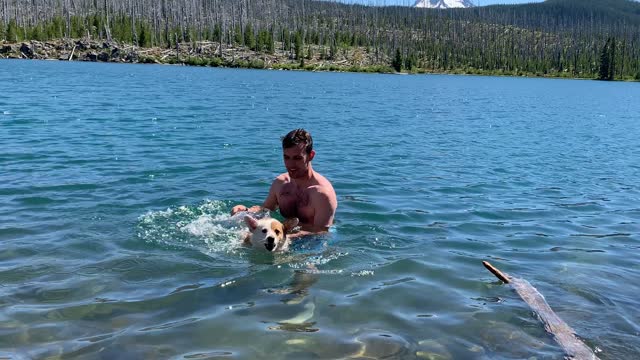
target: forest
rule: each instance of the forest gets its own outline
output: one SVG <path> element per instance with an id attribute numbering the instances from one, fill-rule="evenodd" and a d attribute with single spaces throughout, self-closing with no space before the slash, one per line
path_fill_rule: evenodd
<path id="1" fill-rule="evenodd" d="M 30 44 L 13 48 L 7 43 L 66 41 L 74 47 L 68 59 L 110 61 L 115 48 L 138 52 L 129 61 L 316 70 L 391 71 L 569 77 L 608 80 L 640 80 L 640 3 L 628 0 L 548 0 L 544 2 L 519 5 L 498 5 L 459 9 L 422 9 L 405 6 L 374 6 L 349 4 L 336 1 L 292 0 L 0 0 L 0 42 L 0 56 L 8 57 L 12 50 L 21 57 L 31 57 Z M 98 53 L 81 58 L 73 57 L 78 44 L 73 41 L 104 43 L 109 52 L 102 56 Z"/>

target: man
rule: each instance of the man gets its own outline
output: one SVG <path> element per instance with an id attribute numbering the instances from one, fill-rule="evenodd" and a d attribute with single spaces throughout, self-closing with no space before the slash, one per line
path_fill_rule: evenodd
<path id="1" fill-rule="evenodd" d="M 310 133 L 303 129 L 295 129 L 282 138 L 283 155 L 286 172 L 276 177 L 272 184 L 268 195 L 262 206 L 255 206 L 248 208 L 243 205 L 235 205 L 232 210 L 232 215 L 242 211 L 257 212 L 264 208 L 273 211 L 279 209 L 282 216 L 286 218 L 298 217 L 300 223 L 301 231 L 292 235 L 295 237 L 326 232 L 333 223 L 337 204 L 336 194 L 330 182 L 320 174 L 314 171 L 311 162 L 316 154 L 313 148 L 313 141 Z"/>

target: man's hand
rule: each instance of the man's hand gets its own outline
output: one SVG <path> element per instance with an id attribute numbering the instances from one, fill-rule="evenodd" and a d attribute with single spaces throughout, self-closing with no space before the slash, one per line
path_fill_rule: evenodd
<path id="1" fill-rule="evenodd" d="M 325 231 L 315 232 L 304 231 L 306 230 L 301 230 L 291 233 L 287 234 L 287 237 L 292 240 L 297 239 L 303 237 L 315 235 L 323 235 L 329 232 Z"/>
<path id="2" fill-rule="evenodd" d="M 235 215 L 239 212 L 245 211 L 255 213 L 261 211 L 262 207 L 258 205 L 252 206 L 251 208 L 247 208 L 246 206 L 240 204 L 235 206 L 234 206 L 231 211 L 231 215 Z"/>
<path id="3" fill-rule="evenodd" d="M 231 214 L 232 216 L 238 213 L 239 212 L 245 211 L 249 210 L 246 207 L 246 206 L 240 204 L 235 206 L 234 206 L 231 211 Z"/>

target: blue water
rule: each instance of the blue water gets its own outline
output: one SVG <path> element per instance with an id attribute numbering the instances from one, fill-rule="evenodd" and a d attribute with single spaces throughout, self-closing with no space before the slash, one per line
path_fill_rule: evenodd
<path id="1" fill-rule="evenodd" d="M 481 267 L 485 259 L 512 275 L 526 279 L 543 294 L 551 306 L 602 359 L 636 359 L 640 350 L 640 125 L 640 88 L 638 84 L 541 79 L 421 75 L 413 76 L 240 70 L 146 65 L 102 64 L 0 60 L 0 358 L 165 359 L 224 358 L 329 359 L 354 357 L 456 359 L 561 359 L 564 353 L 517 294 Z M 340 201 L 333 233 L 297 242 L 291 253 L 272 256 L 239 247 L 243 224 L 227 214 L 234 203 L 261 204 L 275 175 L 283 171 L 279 138 L 298 126 L 311 130 L 317 152 L 313 167 L 333 182 Z"/>

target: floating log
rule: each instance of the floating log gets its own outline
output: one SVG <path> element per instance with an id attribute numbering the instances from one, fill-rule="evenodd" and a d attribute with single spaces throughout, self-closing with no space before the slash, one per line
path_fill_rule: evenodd
<path id="1" fill-rule="evenodd" d="M 582 360 L 599 360 L 595 353 L 577 337 L 574 330 L 567 324 L 550 308 L 543 295 L 534 288 L 530 283 L 525 280 L 510 276 L 502 272 L 486 261 L 483 261 L 483 265 L 493 274 L 499 279 L 505 283 L 510 284 L 516 292 L 529 306 L 537 315 L 544 325 L 546 331 L 552 335 L 556 341 L 564 350 L 569 359 Z"/>

